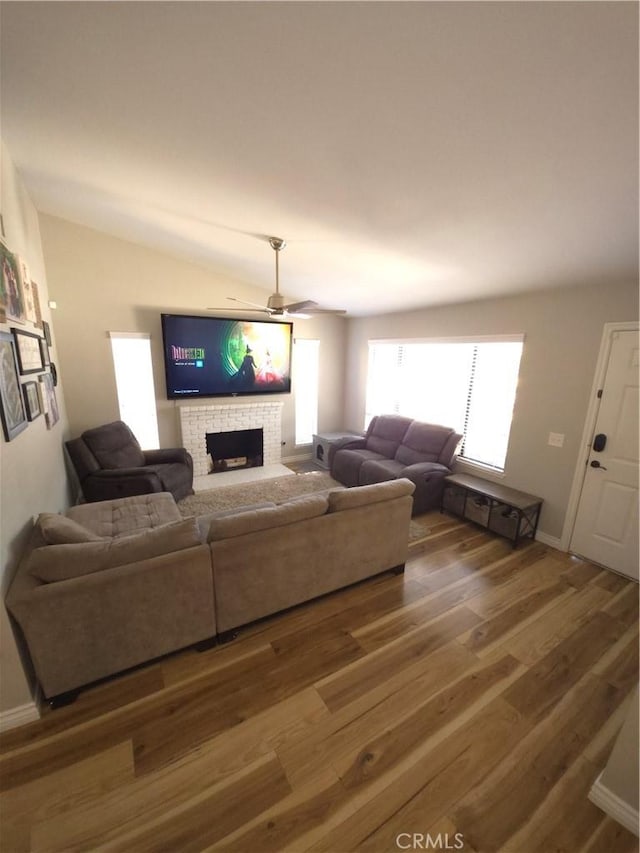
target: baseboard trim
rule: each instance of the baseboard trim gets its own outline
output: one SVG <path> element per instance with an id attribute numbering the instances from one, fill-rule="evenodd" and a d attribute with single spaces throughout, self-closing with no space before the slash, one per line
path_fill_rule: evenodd
<path id="1" fill-rule="evenodd" d="M 312 459 L 312 453 L 304 453 L 299 455 L 282 456 L 280 461 L 283 464 L 306 461 Z"/>
<path id="2" fill-rule="evenodd" d="M 591 802 L 620 824 L 626 829 L 638 837 L 639 833 L 639 812 L 613 792 L 601 782 L 602 772 L 594 783 L 589 793 L 588 798 Z"/>
<path id="3" fill-rule="evenodd" d="M 562 547 L 560 538 L 554 537 L 537 530 L 535 537 L 536 540 L 557 550 L 563 551 L 566 550 Z"/>
<path id="4" fill-rule="evenodd" d="M 36 705 L 33 701 L 8 710 L 0 712 L 0 732 L 2 732 L 39 720 L 40 716 Z"/>

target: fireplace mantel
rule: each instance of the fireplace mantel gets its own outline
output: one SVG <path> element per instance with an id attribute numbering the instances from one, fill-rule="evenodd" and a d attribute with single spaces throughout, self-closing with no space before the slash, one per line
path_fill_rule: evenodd
<path id="1" fill-rule="evenodd" d="M 280 463 L 281 458 L 282 429 L 281 424 L 283 403 L 278 401 L 244 403 L 180 405 L 179 410 L 182 444 L 194 459 L 194 477 L 207 475 L 209 470 L 206 446 L 206 433 L 263 428 L 263 449 L 264 465 Z"/>

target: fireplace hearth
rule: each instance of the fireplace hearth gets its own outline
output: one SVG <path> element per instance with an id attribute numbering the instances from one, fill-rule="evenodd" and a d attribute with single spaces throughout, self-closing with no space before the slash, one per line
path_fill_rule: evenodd
<path id="1" fill-rule="evenodd" d="M 206 447 L 209 463 L 208 468 L 210 473 L 215 473 L 244 468 L 258 467 L 263 466 L 263 432 L 261 428 L 210 433 L 206 433 Z"/>

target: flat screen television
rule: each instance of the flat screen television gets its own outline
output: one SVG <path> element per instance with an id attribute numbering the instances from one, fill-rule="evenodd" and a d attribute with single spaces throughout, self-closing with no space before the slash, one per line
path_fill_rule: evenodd
<path id="1" fill-rule="evenodd" d="M 206 316 L 162 314 L 165 373 L 168 399 L 289 393 L 291 389 L 291 363 L 293 323 L 287 322 L 240 320 Z"/>

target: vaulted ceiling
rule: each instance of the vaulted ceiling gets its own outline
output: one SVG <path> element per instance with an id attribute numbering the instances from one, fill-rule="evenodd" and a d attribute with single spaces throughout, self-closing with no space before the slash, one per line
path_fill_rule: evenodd
<path id="1" fill-rule="evenodd" d="M 2 134 L 38 209 L 196 262 L 272 291 L 273 254 L 264 236 L 276 234 L 289 242 L 281 261 L 281 287 L 289 297 L 310 299 L 360 315 L 562 285 L 605 284 L 638 276 L 638 4 L 619 2 L 2 2 Z"/>

